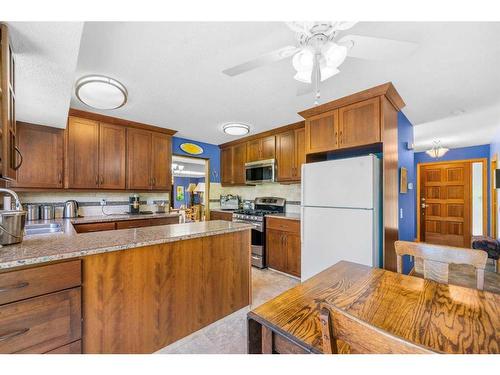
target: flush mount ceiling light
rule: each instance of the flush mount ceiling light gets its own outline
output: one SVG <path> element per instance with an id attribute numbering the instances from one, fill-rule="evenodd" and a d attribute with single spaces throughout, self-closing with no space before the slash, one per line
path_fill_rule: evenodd
<path id="1" fill-rule="evenodd" d="M 440 141 L 434 141 L 433 143 L 433 147 L 425 152 L 432 158 L 438 159 L 446 154 L 449 150 L 450 149 L 441 146 Z"/>
<path id="2" fill-rule="evenodd" d="M 128 94 L 125 86 L 116 80 L 102 75 L 89 75 L 82 77 L 76 82 L 75 89 L 75 95 L 81 102 L 88 106 L 96 109 L 107 110 L 116 109 L 122 107 L 127 101 Z"/>
<path id="3" fill-rule="evenodd" d="M 222 128 L 223 132 L 229 135 L 233 135 L 237 136 L 249 134 L 250 128 L 248 125 L 241 123 L 233 122 L 235 123 L 229 123 L 225 124 Z"/>

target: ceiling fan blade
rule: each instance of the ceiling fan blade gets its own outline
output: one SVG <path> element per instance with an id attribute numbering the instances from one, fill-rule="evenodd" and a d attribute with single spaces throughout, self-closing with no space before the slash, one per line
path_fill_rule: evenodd
<path id="1" fill-rule="evenodd" d="M 246 72 L 281 60 L 289 57 L 293 55 L 298 52 L 300 48 L 293 46 L 287 46 L 263 55 L 257 58 L 235 66 L 224 70 L 223 73 L 227 75 L 232 76 L 238 75 Z"/>
<path id="2" fill-rule="evenodd" d="M 418 47 L 417 43 L 395 40 L 382 38 L 378 38 L 358 35 L 346 35 L 337 42 L 340 44 L 348 44 L 352 41 L 352 45 L 348 52 L 348 56 L 357 58 L 380 61 L 389 60 L 394 60 L 404 58 L 412 54 Z"/>

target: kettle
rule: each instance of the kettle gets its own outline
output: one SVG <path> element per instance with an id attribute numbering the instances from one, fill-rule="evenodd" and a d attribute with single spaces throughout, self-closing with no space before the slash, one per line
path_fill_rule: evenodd
<path id="1" fill-rule="evenodd" d="M 63 218 L 74 218 L 78 217 L 78 210 L 79 206 L 77 201 L 75 200 L 69 200 L 65 202 L 64 207 L 63 214 Z"/>

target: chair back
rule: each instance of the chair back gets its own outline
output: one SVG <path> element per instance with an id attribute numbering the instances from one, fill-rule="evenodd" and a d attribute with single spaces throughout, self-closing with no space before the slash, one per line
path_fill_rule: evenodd
<path id="1" fill-rule="evenodd" d="M 402 274 L 402 259 L 403 255 L 410 255 L 415 257 L 415 271 L 420 274 L 423 274 L 424 278 L 447 284 L 449 277 L 449 264 L 466 264 L 474 267 L 476 275 L 476 285 L 477 289 L 483 290 L 484 286 L 484 271 L 488 256 L 486 252 L 480 250 L 476 250 L 454 247 L 430 244 L 421 242 L 396 241 L 395 246 L 397 258 L 397 272 Z"/>
<path id="2" fill-rule="evenodd" d="M 369 354 L 431 354 L 435 352 L 387 332 L 357 318 L 335 306 L 323 303 L 320 308 L 320 320 L 322 332 L 324 354 L 335 354 L 339 353 L 339 340 L 348 345 L 350 353 Z"/>

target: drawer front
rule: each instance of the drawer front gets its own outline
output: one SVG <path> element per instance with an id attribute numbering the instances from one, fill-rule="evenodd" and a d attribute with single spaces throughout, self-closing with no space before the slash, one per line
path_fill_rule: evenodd
<path id="1" fill-rule="evenodd" d="M 213 220 L 221 220 L 232 221 L 232 212 L 225 212 L 215 211 L 211 211 L 210 214 L 210 219 Z"/>
<path id="2" fill-rule="evenodd" d="M 268 217 L 267 219 L 266 217 L 266 222 L 267 228 L 300 234 L 300 220 L 284 219 L 276 218 L 272 217 Z"/>
<path id="3" fill-rule="evenodd" d="M 74 287 L 81 285 L 81 260 L 70 261 L 25 269 L 0 273 L 0 305 L 50 293 L 57 291 Z"/>
<path id="4" fill-rule="evenodd" d="M 151 226 L 151 221 L 148 219 L 140 219 L 136 220 L 132 220 L 120 221 L 116 222 L 116 229 L 124 229 L 135 228 Z"/>
<path id="5" fill-rule="evenodd" d="M 44 353 L 80 339 L 81 335 L 81 287 L 75 288 L 5 305 L 0 306 L 0 353 L 30 353 L 35 354 Z"/>
<path id="6" fill-rule="evenodd" d="M 151 219 L 151 225 L 154 226 L 165 225 L 174 224 L 178 224 L 179 222 L 179 217 L 177 216 L 174 217 L 160 218 Z"/>
<path id="7" fill-rule="evenodd" d="M 102 223 L 95 223 L 79 224 L 75 224 L 74 227 L 77 233 L 85 233 L 103 231 L 111 230 L 115 230 L 116 228 L 116 223 L 114 222 L 104 222 Z"/>
<path id="8" fill-rule="evenodd" d="M 81 340 L 79 340 L 74 342 L 46 352 L 45 354 L 81 354 L 82 352 Z"/>

